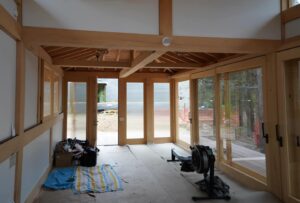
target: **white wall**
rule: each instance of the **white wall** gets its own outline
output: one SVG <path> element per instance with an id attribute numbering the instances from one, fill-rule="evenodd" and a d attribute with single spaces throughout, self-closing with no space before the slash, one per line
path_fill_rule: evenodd
<path id="1" fill-rule="evenodd" d="M 29 26 L 61 28 L 98 31 L 121 32 L 135 33 L 158 34 L 158 0 L 63 0 L 65 1 L 57 0 L 25 0 L 23 7 L 23 21 L 24 25 Z"/>
<path id="2" fill-rule="evenodd" d="M 1 71 L 0 78 L 0 96 L 1 100 L 0 105 L 0 141 L 12 135 L 12 125 L 14 129 L 15 111 L 15 105 L 16 71 L 16 42 L 6 34 L 0 30 L 0 73 Z"/>
<path id="3" fill-rule="evenodd" d="M 280 0 L 203 0 L 173 0 L 173 35 L 192 36 L 223 37 L 230 38 L 246 38 L 269 39 L 280 39 L 281 35 L 280 26 Z"/>
<path id="4" fill-rule="evenodd" d="M 50 135 L 50 131 L 48 130 L 40 136 L 31 142 L 31 143 L 24 147 L 23 156 L 22 178 L 21 195 L 21 202 L 23 203 L 34 188 L 38 182 L 49 166 L 49 153 Z"/>
<path id="5" fill-rule="evenodd" d="M 56 144 L 60 141 L 62 141 L 62 136 L 63 124 L 63 120 L 60 121 L 59 121 L 53 126 L 52 137 L 52 154 L 53 154 Z"/>
<path id="6" fill-rule="evenodd" d="M 17 6 L 14 0 L 0 0 L 0 5 L 2 5 L 6 10 L 7 11 L 8 11 L 13 18 L 17 19 L 18 14 L 17 7 Z"/>
<path id="7" fill-rule="evenodd" d="M 38 95 L 38 58 L 30 52 L 26 50 L 25 53 L 25 112 L 24 125 L 25 129 L 26 129 L 33 126 L 37 124 L 37 115 Z"/>
<path id="8" fill-rule="evenodd" d="M 0 189 L 1 187 L 0 194 L 0 202 L 3 203 L 13 203 L 14 199 L 14 190 L 15 172 L 15 164 L 11 164 L 11 161 L 9 157 L 8 159 L 0 163 Z M 14 159 L 15 161 L 15 157 L 14 155 Z"/>
<path id="9" fill-rule="evenodd" d="M 296 19 L 287 23 L 285 28 L 286 30 L 285 36 L 286 38 L 290 38 L 298 36 L 300 36 L 300 18 L 298 19 Z"/>

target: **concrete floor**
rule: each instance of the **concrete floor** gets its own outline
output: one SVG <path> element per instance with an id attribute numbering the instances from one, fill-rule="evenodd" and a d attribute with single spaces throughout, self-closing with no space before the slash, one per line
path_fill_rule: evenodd
<path id="1" fill-rule="evenodd" d="M 167 163 L 166 160 L 170 158 L 170 152 L 171 148 L 176 148 L 182 154 L 187 153 L 172 144 L 160 144 L 158 145 L 133 145 L 121 147 L 119 146 L 106 146 L 100 148 L 100 154 L 98 159 L 98 163 L 106 163 L 115 166 L 115 169 L 123 181 L 124 191 L 104 193 L 98 193 L 95 198 L 91 197 L 86 194 L 76 195 L 69 190 L 61 191 L 47 191 L 43 190 L 36 201 L 38 203 L 76 203 L 80 202 L 85 203 L 103 203 L 145 203 L 184 203 L 193 202 L 191 199 L 192 196 L 204 196 L 205 194 L 201 193 L 193 183 L 203 178 L 202 175 L 194 173 L 181 173 L 179 163 Z M 278 203 L 281 202 L 269 193 L 260 191 L 255 191 L 242 186 L 226 177 L 221 171 L 215 171 L 226 183 L 230 185 L 231 199 L 229 202 L 234 203 Z M 203 201 L 203 203 L 214 202 L 224 203 L 228 201 L 218 200 Z"/>

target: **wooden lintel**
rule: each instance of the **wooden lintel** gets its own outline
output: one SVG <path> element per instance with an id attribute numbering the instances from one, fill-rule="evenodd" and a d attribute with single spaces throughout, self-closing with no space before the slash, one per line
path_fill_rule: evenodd
<path id="1" fill-rule="evenodd" d="M 163 36 L 156 35 L 140 34 L 118 33 L 88 31 L 70 30 L 49 28 L 45 28 L 23 27 L 23 38 L 27 43 L 40 45 L 53 46 L 98 48 L 117 49 L 130 49 L 148 51 L 171 51 L 194 52 L 226 53 L 264 53 L 273 51 L 281 45 L 281 40 L 252 39 L 215 38 L 213 37 L 197 37 L 175 36 L 170 37 L 171 41 L 171 45 L 166 47 L 162 45 Z"/>
<path id="2" fill-rule="evenodd" d="M 154 60 L 159 57 L 166 52 L 162 51 L 153 51 L 151 52 L 144 52 L 142 53 L 136 58 L 132 61 L 131 68 L 126 70 L 125 69 L 120 72 L 120 76 L 118 77 L 123 78 L 127 77 L 130 75 L 134 73 L 140 69 L 145 67 L 146 65 L 150 63 Z"/>
<path id="3" fill-rule="evenodd" d="M 19 40 L 21 39 L 21 27 L 19 23 L 7 12 L 4 7 L 0 5 L 0 29 L 1 29 L 14 38 L 14 39 Z"/>
<path id="4" fill-rule="evenodd" d="M 26 43 L 24 44 L 26 48 L 27 49 L 33 53 L 38 57 L 42 59 L 48 63 L 51 64 L 53 64 L 52 58 L 45 50 L 45 49 L 38 45 L 34 45 Z"/>
<path id="5" fill-rule="evenodd" d="M 128 68 L 130 67 L 130 63 L 124 62 L 118 62 L 100 61 L 102 62 L 94 61 L 77 60 L 59 59 L 55 59 L 57 60 L 53 60 L 53 64 L 55 65 L 67 67 L 85 67 L 104 68 L 108 68 L 112 69 L 119 68 Z"/>

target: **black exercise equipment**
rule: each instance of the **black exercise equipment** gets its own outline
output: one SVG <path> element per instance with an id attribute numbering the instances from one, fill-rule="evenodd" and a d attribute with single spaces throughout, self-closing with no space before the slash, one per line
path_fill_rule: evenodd
<path id="1" fill-rule="evenodd" d="M 196 183 L 201 191 L 205 192 L 209 195 L 206 197 L 191 197 L 195 201 L 213 199 L 221 199 L 230 200 L 230 195 L 229 191 L 230 187 L 225 183 L 219 177 L 214 175 L 214 169 L 215 157 L 211 148 L 207 146 L 200 145 L 190 146 L 192 156 L 183 157 L 176 153 L 174 149 L 171 150 L 171 160 L 168 160 L 168 162 L 181 162 L 181 171 L 186 172 L 193 172 L 195 171 L 200 174 L 204 174 L 204 179 Z"/>

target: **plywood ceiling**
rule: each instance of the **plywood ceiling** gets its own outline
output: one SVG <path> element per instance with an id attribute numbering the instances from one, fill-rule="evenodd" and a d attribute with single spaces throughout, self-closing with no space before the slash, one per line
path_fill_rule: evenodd
<path id="1" fill-rule="evenodd" d="M 117 66 L 118 62 L 123 64 L 125 63 L 130 64 L 132 60 L 138 56 L 142 51 L 127 50 L 111 49 L 83 48 L 69 47 L 44 46 L 45 51 L 52 57 L 53 61 L 58 61 L 65 60 L 69 61 L 74 62 L 74 65 L 66 66 L 62 66 L 66 70 L 93 70 L 98 69 L 104 70 L 108 68 L 102 67 L 93 67 L 85 66 L 76 67 L 76 62 L 115 62 Z M 167 71 L 172 73 L 188 69 L 198 69 L 205 66 L 222 61 L 230 59 L 236 57 L 241 56 L 241 54 L 227 53 L 211 53 L 189 52 L 167 52 L 156 59 L 148 66 L 139 71 L 146 72 L 165 72 Z M 129 68 L 120 66 L 110 67 L 110 71 L 120 71 L 120 69 Z"/>

